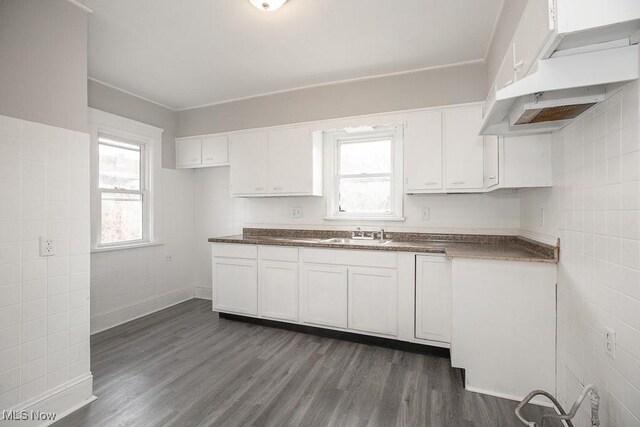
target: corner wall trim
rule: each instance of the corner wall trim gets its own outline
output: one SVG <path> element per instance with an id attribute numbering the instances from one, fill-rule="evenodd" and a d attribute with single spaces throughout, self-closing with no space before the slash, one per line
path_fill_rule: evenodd
<path id="1" fill-rule="evenodd" d="M 65 0 L 69 3 L 84 11 L 89 14 L 93 14 L 93 10 L 77 0 Z"/>

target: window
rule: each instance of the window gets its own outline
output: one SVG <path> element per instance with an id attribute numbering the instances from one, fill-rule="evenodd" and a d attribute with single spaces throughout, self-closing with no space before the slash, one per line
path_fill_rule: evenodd
<path id="1" fill-rule="evenodd" d="M 91 217 L 92 251 L 115 250 L 150 245 L 161 244 L 161 229 L 162 221 L 160 207 L 162 203 L 160 186 L 162 129 L 98 110 L 89 108 L 89 124 L 91 140 Z"/>
<path id="2" fill-rule="evenodd" d="M 141 242 L 146 240 L 146 210 L 145 155 L 144 144 L 134 142 L 106 135 L 98 134 L 98 190 L 100 194 L 100 232 L 99 245 L 104 245 Z"/>
<path id="3" fill-rule="evenodd" d="M 333 170 L 332 195 L 328 211 L 328 219 L 371 219 L 402 220 L 402 184 L 401 177 L 402 169 L 401 128 L 394 126 L 380 127 L 337 131 L 328 133 L 329 140 L 334 160 L 332 166 Z"/>

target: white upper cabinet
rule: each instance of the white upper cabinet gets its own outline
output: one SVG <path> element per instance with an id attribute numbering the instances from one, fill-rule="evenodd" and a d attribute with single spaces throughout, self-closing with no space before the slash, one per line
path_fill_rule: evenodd
<path id="1" fill-rule="evenodd" d="M 553 0 L 534 0 L 528 2 L 520 22 L 514 34 L 512 46 L 513 51 L 512 55 L 513 61 L 512 65 L 516 81 L 526 76 L 532 68 L 542 49 L 551 37 L 555 26 L 550 12 L 553 5 Z"/>
<path id="2" fill-rule="evenodd" d="M 412 193 L 429 192 L 442 189 L 443 164 L 442 151 L 442 112 L 437 110 L 413 113 L 407 115 L 407 123 L 405 131 L 404 149 L 405 171 L 405 192 Z"/>
<path id="3" fill-rule="evenodd" d="M 240 197 L 289 196 L 322 196 L 322 139 L 313 139 L 309 127 L 292 127 L 272 129 L 258 132 L 240 133 L 232 136 L 230 161 L 231 179 L 231 195 Z"/>
<path id="4" fill-rule="evenodd" d="M 176 139 L 176 167 L 181 168 L 190 168 L 200 166 L 202 163 L 202 137 L 190 137 L 188 138 L 180 138 Z"/>
<path id="5" fill-rule="evenodd" d="M 269 143 L 268 162 L 269 166 L 268 183 L 268 191 L 273 194 L 294 195 L 314 195 L 314 172 L 319 172 L 321 165 L 319 155 L 314 155 L 314 146 L 309 127 L 297 127 L 295 128 L 278 129 L 269 132 Z"/>
<path id="6" fill-rule="evenodd" d="M 211 135 L 209 136 L 200 136 L 194 137 L 176 138 L 176 166 L 178 169 L 220 166 L 224 166 L 228 165 L 228 144 L 226 135 Z"/>
<path id="7" fill-rule="evenodd" d="M 202 144 L 202 162 L 203 166 L 215 166 L 228 165 L 229 161 L 228 154 L 228 138 L 225 134 L 220 136 L 213 136 L 203 137 Z"/>
<path id="8" fill-rule="evenodd" d="M 240 196 L 261 195 L 267 193 L 268 177 L 268 165 L 266 160 L 268 156 L 268 135 L 267 131 L 261 131 L 257 132 L 251 132 L 233 135 L 231 139 L 230 162 L 230 172 L 231 194 Z"/>
<path id="9" fill-rule="evenodd" d="M 444 110 L 445 177 L 445 187 L 448 192 L 483 189 L 483 156 L 484 150 L 483 137 L 478 135 L 482 122 L 482 108 L 478 106 L 464 107 Z"/>

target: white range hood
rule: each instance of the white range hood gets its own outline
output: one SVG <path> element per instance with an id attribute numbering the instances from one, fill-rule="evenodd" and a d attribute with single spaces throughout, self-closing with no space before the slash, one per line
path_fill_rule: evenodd
<path id="1" fill-rule="evenodd" d="M 605 85 L 633 80 L 640 78 L 640 52 L 638 44 L 539 60 L 536 72 L 496 92 L 495 98 L 489 101 L 481 131 L 482 135 L 496 135 L 547 132 L 559 129 L 593 105 L 605 99 Z"/>

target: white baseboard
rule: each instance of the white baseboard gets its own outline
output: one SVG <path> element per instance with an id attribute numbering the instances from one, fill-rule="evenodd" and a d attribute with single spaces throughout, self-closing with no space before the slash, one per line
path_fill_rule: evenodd
<path id="1" fill-rule="evenodd" d="M 194 291 L 193 287 L 188 287 L 155 296 L 131 303 L 131 304 L 91 316 L 91 335 L 111 328 L 169 307 L 193 298 L 194 296 Z"/>
<path id="2" fill-rule="evenodd" d="M 203 287 L 205 286 L 196 286 L 195 291 L 195 298 L 211 300 L 212 298 L 212 290 L 211 286 Z"/>
<path id="3" fill-rule="evenodd" d="M 92 394 L 93 378 L 91 372 L 84 375 L 48 391 L 44 394 L 26 402 L 24 402 L 14 411 L 23 412 L 30 417 L 34 413 L 40 413 L 55 414 L 55 420 L 32 420 L 34 419 L 2 421 L 2 426 L 39 427 L 43 427 L 48 426 L 77 410 L 90 403 L 97 398 Z"/>
<path id="4" fill-rule="evenodd" d="M 525 396 L 518 397 L 518 396 L 486 390 L 466 385 L 465 389 L 469 391 L 488 395 L 520 402 Z M 546 399 L 540 397 L 536 397 L 529 402 L 540 406 L 550 407 L 554 407 L 552 403 Z"/>

